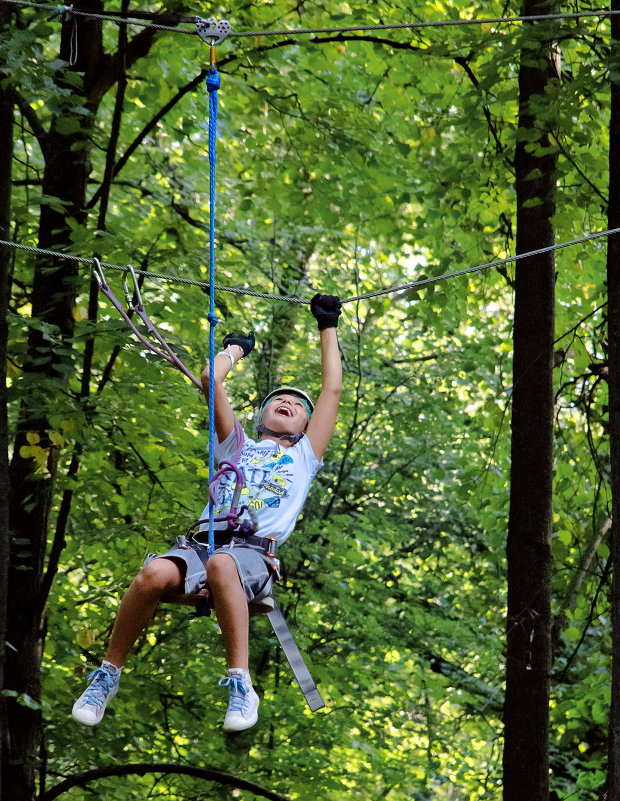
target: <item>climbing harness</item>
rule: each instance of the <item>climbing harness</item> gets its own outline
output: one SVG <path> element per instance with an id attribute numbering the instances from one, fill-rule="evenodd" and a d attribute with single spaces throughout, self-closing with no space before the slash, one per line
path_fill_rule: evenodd
<path id="1" fill-rule="evenodd" d="M 214 550 L 234 543 L 258 550 L 267 558 L 276 575 L 278 575 L 277 566 L 273 561 L 276 556 L 278 544 L 275 538 L 257 536 L 258 522 L 255 511 L 246 505 L 237 508 L 242 490 L 245 486 L 243 474 L 238 467 L 238 462 L 243 446 L 243 434 L 240 423 L 235 417 L 235 429 L 240 443 L 231 461 L 222 461 L 210 485 L 210 508 L 214 507 L 216 490 L 222 475 L 232 471 L 235 476 L 235 488 L 230 509 L 227 514 L 214 517 L 214 522 L 227 522 L 227 530 L 214 532 Z M 279 606 L 272 593 L 270 581 L 265 596 L 259 594 L 251 604 L 257 612 L 266 613 L 274 631 L 311 711 L 315 711 L 325 706 L 323 699 L 295 642 Z M 193 548 L 201 560 L 206 561 L 212 552 L 210 545 L 208 551 L 203 543 L 195 538 L 194 532 L 202 525 L 211 521 L 205 519 L 197 521 L 190 526 L 186 534 L 177 537 L 177 545 L 181 548 Z M 199 597 L 196 604 L 197 615 L 210 615 L 210 605 L 208 600 L 203 597 Z M 248 513 L 250 521 L 241 519 L 244 512 Z"/>

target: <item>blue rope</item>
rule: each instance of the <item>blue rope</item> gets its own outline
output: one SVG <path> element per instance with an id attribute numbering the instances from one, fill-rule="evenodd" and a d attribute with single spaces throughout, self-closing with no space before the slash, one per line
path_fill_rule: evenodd
<path id="1" fill-rule="evenodd" d="M 217 91 L 220 87 L 220 77 L 214 65 L 209 71 L 207 75 L 206 83 L 209 94 L 209 145 L 208 149 L 210 169 L 210 248 L 209 309 L 208 320 L 210 324 L 209 339 L 209 486 L 213 480 L 215 459 L 214 454 L 215 437 L 214 408 L 215 404 L 214 389 L 215 328 L 218 322 L 215 312 L 215 177 L 218 98 Z M 214 511 L 213 502 L 209 501 L 209 528 L 208 533 L 209 555 L 214 553 Z"/>

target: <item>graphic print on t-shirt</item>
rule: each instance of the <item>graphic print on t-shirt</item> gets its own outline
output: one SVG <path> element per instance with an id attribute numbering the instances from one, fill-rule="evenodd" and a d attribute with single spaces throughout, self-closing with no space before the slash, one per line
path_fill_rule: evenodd
<path id="1" fill-rule="evenodd" d="M 238 465 L 244 477 L 246 485 L 242 491 L 239 504 L 257 510 L 267 507 L 277 509 L 283 499 L 288 497 L 294 475 L 289 466 L 293 464 L 293 459 L 283 451 L 278 450 L 274 451 L 273 447 L 254 447 L 250 454 L 242 453 Z M 216 517 L 222 515 L 230 507 L 236 483 L 233 473 L 227 473 L 222 479 L 217 491 L 217 506 L 214 512 Z"/>
<path id="2" fill-rule="evenodd" d="M 259 536 L 274 536 L 280 545 L 289 537 L 296 524 L 312 480 L 322 463 L 317 459 L 306 436 L 293 446 L 285 448 L 270 440 L 255 442 L 243 433 L 243 445 L 237 461 L 234 457 L 240 443 L 234 429 L 224 442 L 217 444 L 215 457 L 220 465 L 223 461 L 236 461 L 246 484 L 242 491 L 236 511 L 245 506 L 253 510 L 251 522 Z M 223 474 L 216 490 L 215 517 L 223 517 L 229 513 L 235 486 L 234 472 L 229 471 Z M 216 530 L 223 530 L 228 527 L 225 521 L 215 521 Z M 210 514 L 208 503 L 200 518 L 206 520 Z M 209 530 L 206 521 L 199 530 L 203 533 Z M 248 513 L 243 513 L 245 522 L 250 522 Z"/>

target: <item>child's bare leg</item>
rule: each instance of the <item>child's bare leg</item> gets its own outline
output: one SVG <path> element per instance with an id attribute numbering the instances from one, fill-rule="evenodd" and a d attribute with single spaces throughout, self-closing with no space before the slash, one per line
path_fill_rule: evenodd
<path id="1" fill-rule="evenodd" d="M 217 619 L 223 635 L 228 668 L 239 668 L 248 670 L 249 650 L 248 636 L 249 620 L 248 603 L 240 580 L 235 561 L 228 554 L 219 553 L 211 556 L 207 564 L 207 579 Z"/>
<path id="2" fill-rule="evenodd" d="M 182 592 L 184 583 L 180 568 L 174 560 L 167 558 L 158 558 L 144 566 L 135 578 L 124 596 L 114 625 L 106 656 L 107 661 L 118 667 L 122 667 L 134 643 L 144 628 L 148 625 L 162 596 L 169 592 Z"/>

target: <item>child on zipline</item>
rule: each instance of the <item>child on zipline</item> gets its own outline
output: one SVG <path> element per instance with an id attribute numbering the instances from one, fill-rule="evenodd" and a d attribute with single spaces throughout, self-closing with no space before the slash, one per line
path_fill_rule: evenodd
<path id="1" fill-rule="evenodd" d="M 91 683 L 73 706 L 73 719 L 89 727 L 101 722 L 108 702 L 117 694 L 121 671 L 129 652 L 163 597 L 183 593 L 207 592 L 223 636 L 228 670 L 220 685 L 229 687 L 229 703 L 224 722 L 224 731 L 240 731 L 253 726 L 258 718 L 259 699 L 253 688 L 249 672 L 249 603 L 268 595 L 279 564 L 267 554 L 270 548 L 261 546 L 259 538 L 274 538 L 280 546 L 291 534 L 331 436 L 336 420 L 342 385 L 342 371 L 336 331 L 341 305 L 338 296 L 315 295 L 310 304 L 320 332 L 322 387 L 315 407 L 306 392 L 286 386 L 267 394 L 257 416 L 258 441 L 253 441 L 239 429 L 223 383 L 236 361 L 248 354 L 254 346 L 254 334 L 239 337 L 228 334 L 223 341 L 226 348 L 214 357 L 214 421 L 217 438 L 216 455 L 218 462 L 231 459 L 242 445 L 238 463 L 249 492 L 242 502 L 250 507 L 258 524 L 257 533 L 244 543 L 240 536 L 225 533 L 225 523 L 214 524 L 216 552 L 208 558 L 207 533 L 202 525 L 196 537 L 200 543 L 193 547 L 176 547 L 161 555 L 150 555 L 122 599 L 104 662 L 88 677 Z M 232 500 L 234 473 L 226 473 L 216 487 L 215 516 L 226 512 Z M 202 373 L 203 388 L 208 402 L 209 366 Z M 207 507 L 202 517 L 209 516 Z"/>

